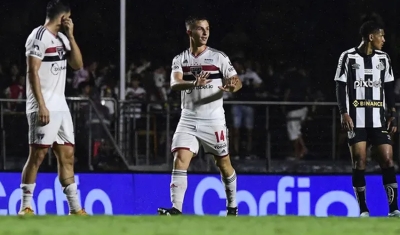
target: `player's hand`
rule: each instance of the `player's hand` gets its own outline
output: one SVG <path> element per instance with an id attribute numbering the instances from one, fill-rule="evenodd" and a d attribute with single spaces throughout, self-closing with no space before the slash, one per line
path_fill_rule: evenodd
<path id="1" fill-rule="evenodd" d="M 73 37 L 73 33 L 74 25 L 71 18 L 63 18 L 62 21 L 62 25 L 64 26 L 65 30 L 66 36 L 69 38 Z"/>
<path id="2" fill-rule="evenodd" d="M 238 82 L 238 77 L 234 77 L 230 78 L 224 79 L 224 83 L 226 83 L 222 86 L 219 86 L 218 88 L 223 91 L 228 92 L 234 92 L 237 84 Z"/>
<path id="3" fill-rule="evenodd" d="M 47 125 L 50 121 L 49 112 L 47 108 L 48 107 L 42 106 L 44 107 L 39 107 L 39 125 L 43 126 Z"/>
<path id="4" fill-rule="evenodd" d="M 341 125 L 343 130 L 348 131 L 352 131 L 354 127 L 353 121 L 352 120 L 350 116 L 346 113 L 345 113 L 341 115 Z"/>
<path id="5" fill-rule="evenodd" d="M 387 122 L 387 130 L 389 133 L 389 134 L 393 135 L 392 134 L 396 133 L 397 129 L 397 121 L 395 117 L 390 117 Z"/>
<path id="6" fill-rule="evenodd" d="M 203 71 L 198 75 L 194 77 L 196 77 L 196 81 L 194 82 L 194 86 L 204 86 L 212 81 L 209 79 L 208 78 L 210 74 L 209 72 L 203 72 Z"/>

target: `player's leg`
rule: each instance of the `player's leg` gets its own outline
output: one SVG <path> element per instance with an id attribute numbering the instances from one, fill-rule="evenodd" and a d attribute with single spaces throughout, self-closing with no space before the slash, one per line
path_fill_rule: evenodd
<path id="1" fill-rule="evenodd" d="M 224 185 L 226 194 L 227 204 L 227 215 L 232 215 L 237 216 L 238 212 L 236 199 L 237 183 L 237 178 L 236 173 L 231 163 L 229 154 L 228 141 L 227 137 L 229 133 L 225 125 L 210 126 L 212 127 L 206 126 L 200 127 L 199 132 L 199 139 L 205 150 L 205 151 L 214 155 L 217 167 L 220 169 L 221 179 Z"/>
<path id="2" fill-rule="evenodd" d="M 371 142 L 375 149 L 375 153 L 377 154 L 376 158 L 380 166 L 382 174 L 382 179 L 383 183 L 387 196 L 389 207 L 389 217 L 400 217 L 400 212 L 398 206 L 398 185 L 396 177 L 396 172 L 394 167 L 393 156 L 393 152 L 391 138 L 389 134 L 386 131 L 379 128 L 369 129 L 369 133 L 371 137 Z"/>
<path id="3" fill-rule="evenodd" d="M 19 214 L 22 215 L 29 214 L 33 214 L 31 203 L 35 187 L 38 170 L 46 155 L 48 151 L 48 149 L 56 139 L 57 131 L 60 121 L 56 119 L 52 113 L 50 113 L 50 122 L 45 126 L 40 126 L 38 122 L 38 118 L 37 113 L 27 113 L 27 118 L 29 129 L 28 137 L 30 146 L 29 151 L 29 155 L 26 163 L 23 169 L 22 173 L 21 186 L 22 194 L 20 210 Z"/>
<path id="4" fill-rule="evenodd" d="M 360 212 L 360 217 L 369 217 L 369 212 L 366 201 L 366 187 L 365 174 L 367 151 L 366 152 L 367 144 L 367 134 L 365 129 L 355 129 L 353 132 L 349 133 L 349 147 L 352 160 L 352 183 L 356 198 L 359 204 Z"/>
<path id="5" fill-rule="evenodd" d="M 179 132 L 174 134 L 171 149 L 172 154 L 174 155 L 173 166 L 170 185 L 170 195 L 172 204 L 172 208 L 158 208 L 158 213 L 161 215 L 178 215 L 182 213 L 184 198 L 188 183 L 187 180 L 187 170 L 189 167 L 192 157 L 198 152 L 199 148 L 199 143 L 197 139 L 194 135 L 186 133 Z"/>
<path id="6" fill-rule="evenodd" d="M 69 112 L 58 112 L 62 120 L 61 128 L 59 129 L 55 144 L 53 146 L 53 150 L 57 158 L 58 174 L 60 183 L 66 196 L 69 207 L 70 214 L 85 215 L 86 213 L 81 207 L 78 197 L 77 190 L 77 184 L 75 183 L 74 172 L 74 146 L 75 142 L 74 137 L 74 129 L 73 125 L 72 118 Z"/>

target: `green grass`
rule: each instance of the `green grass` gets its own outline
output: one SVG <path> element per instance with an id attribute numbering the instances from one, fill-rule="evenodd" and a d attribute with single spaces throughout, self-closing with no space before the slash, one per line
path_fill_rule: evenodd
<path id="1" fill-rule="evenodd" d="M 67 216 L 48 216 L 14 217 L 9 216 L 0 218 L 0 235 L 24 234 L 25 235 L 65 235 L 124 235 L 128 234 L 143 235 L 198 235 L 262 235 L 288 235 L 292 234 L 297 235 L 349 235 L 354 234 L 369 235 L 374 234 L 387 235 L 400 233 L 400 221 L 395 218 L 342 218 L 334 217 L 326 218 L 304 217 L 239 217 L 235 218 L 227 217 L 207 217 L 195 216 L 161 217 L 150 216 L 138 217 L 106 216 L 93 216 L 89 217 Z"/>

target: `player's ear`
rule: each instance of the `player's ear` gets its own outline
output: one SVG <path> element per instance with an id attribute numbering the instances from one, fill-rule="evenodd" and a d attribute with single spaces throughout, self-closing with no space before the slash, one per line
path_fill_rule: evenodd
<path id="1" fill-rule="evenodd" d="M 373 41 L 373 35 L 371 33 L 369 36 L 369 41 Z"/>
<path id="2" fill-rule="evenodd" d="M 186 32 L 188 36 L 191 36 L 192 34 L 191 30 L 187 30 Z"/>

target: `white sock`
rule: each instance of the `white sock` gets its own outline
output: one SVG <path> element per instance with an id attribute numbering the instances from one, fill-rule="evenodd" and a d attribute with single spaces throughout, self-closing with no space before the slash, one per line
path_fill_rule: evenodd
<path id="1" fill-rule="evenodd" d="M 31 207 L 31 203 L 33 196 L 34 190 L 36 185 L 35 183 L 33 184 L 21 184 L 20 187 L 22 191 L 22 195 L 21 200 L 20 210 L 22 210 L 29 207 L 29 208 L 33 208 Z"/>
<path id="2" fill-rule="evenodd" d="M 233 173 L 230 177 L 226 178 L 222 177 L 222 181 L 225 187 L 227 202 L 227 207 L 229 207 L 233 208 L 237 207 L 236 197 L 237 183 L 237 177 L 235 172 L 233 172 Z"/>
<path id="3" fill-rule="evenodd" d="M 69 208 L 70 211 L 75 212 L 76 212 L 82 209 L 81 208 L 78 198 L 77 191 L 77 184 L 75 183 L 73 183 L 65 187 L 63 187 L 63 191 L 66 196 L 68 202 Z"/>
<path id="4" fill-rule="evenodd" d="M 182 212 L 183 202 L 185 194 L 187 187 L 187 171 L 185 170 L 173 170 L 172 172 L 170 188 L 171 201 L 173 205 L 173 207 L 177 209 Z"/>

